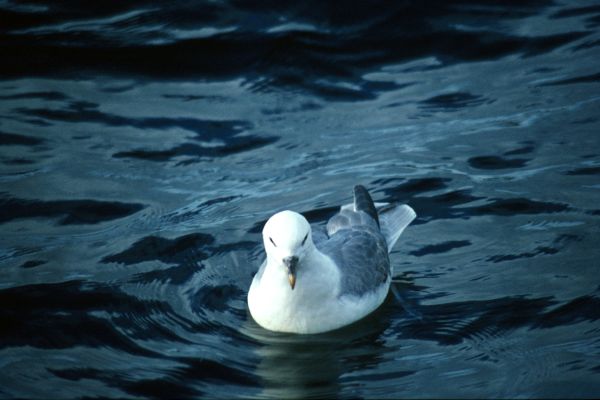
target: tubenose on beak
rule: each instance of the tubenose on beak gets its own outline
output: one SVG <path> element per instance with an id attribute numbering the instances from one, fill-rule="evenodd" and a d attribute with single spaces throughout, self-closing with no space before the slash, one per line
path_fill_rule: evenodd
<path id="1" fill-rule="evenodd" d="M 282 260 L 287 269 L 288 277 L 289 282 L 292 290 L 294 289 L 296 281 L 296 268 L 299 260 L 298 257 L 294 256 L 289 256 L 291 257 L 286 257 Z"/>

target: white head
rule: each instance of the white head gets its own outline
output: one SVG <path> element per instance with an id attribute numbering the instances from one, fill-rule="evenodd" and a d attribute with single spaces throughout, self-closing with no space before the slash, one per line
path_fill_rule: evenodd
<path id="1" fill-rule="evenodd" d="M 296 278 L 296 268 L 306 254 L 314 248 L 311 227 L 305 217 L 298 213 L 286 210 L 273 215 L 267 222 L 264 227 L 262 232 L 264 245 L 268 260 L 275 264 L 279 264 L 287 270 L 288 278 L 292 289 L 294 289 Z"/>

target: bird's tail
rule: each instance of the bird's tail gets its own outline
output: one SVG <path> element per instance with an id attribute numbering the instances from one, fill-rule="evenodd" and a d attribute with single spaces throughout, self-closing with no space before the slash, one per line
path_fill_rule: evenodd
<path id="1" fill-rule="evenodd" d="M 387 204 L 379 208 L 380 229 L 386 240 L 388 247 L 388 252 L 390 252 L 404 230 L 416 217 L 415 211 L 409 206 L 405 204 Z"/>

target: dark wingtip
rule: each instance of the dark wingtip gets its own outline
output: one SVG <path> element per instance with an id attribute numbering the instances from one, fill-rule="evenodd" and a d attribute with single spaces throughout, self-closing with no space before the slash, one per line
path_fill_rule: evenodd
<path id="1" fill-rule="evenodd" d="M 355 185 L 354 188 L 354 207 L 356 211 L 362 211 L 366 213 L 374 219 L 379 227 L 379 220 L 377 212 L 373 201 L 369 193 L 365 187 L 361 185 Z"/>

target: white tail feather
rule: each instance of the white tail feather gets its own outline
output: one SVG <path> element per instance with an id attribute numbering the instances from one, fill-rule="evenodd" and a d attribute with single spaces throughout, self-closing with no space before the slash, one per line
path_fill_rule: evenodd
<path id="1" fill-rule="evenodd" d="M 399 205 L 391 205 L 378 210 L 379 213 L 380 227 L 382 233 L 386 239 L 388 246 L 388 252 L 390 252 L 404 230 L 416 217 L 415 211 L 409 206 L 405 204 Z"/>

